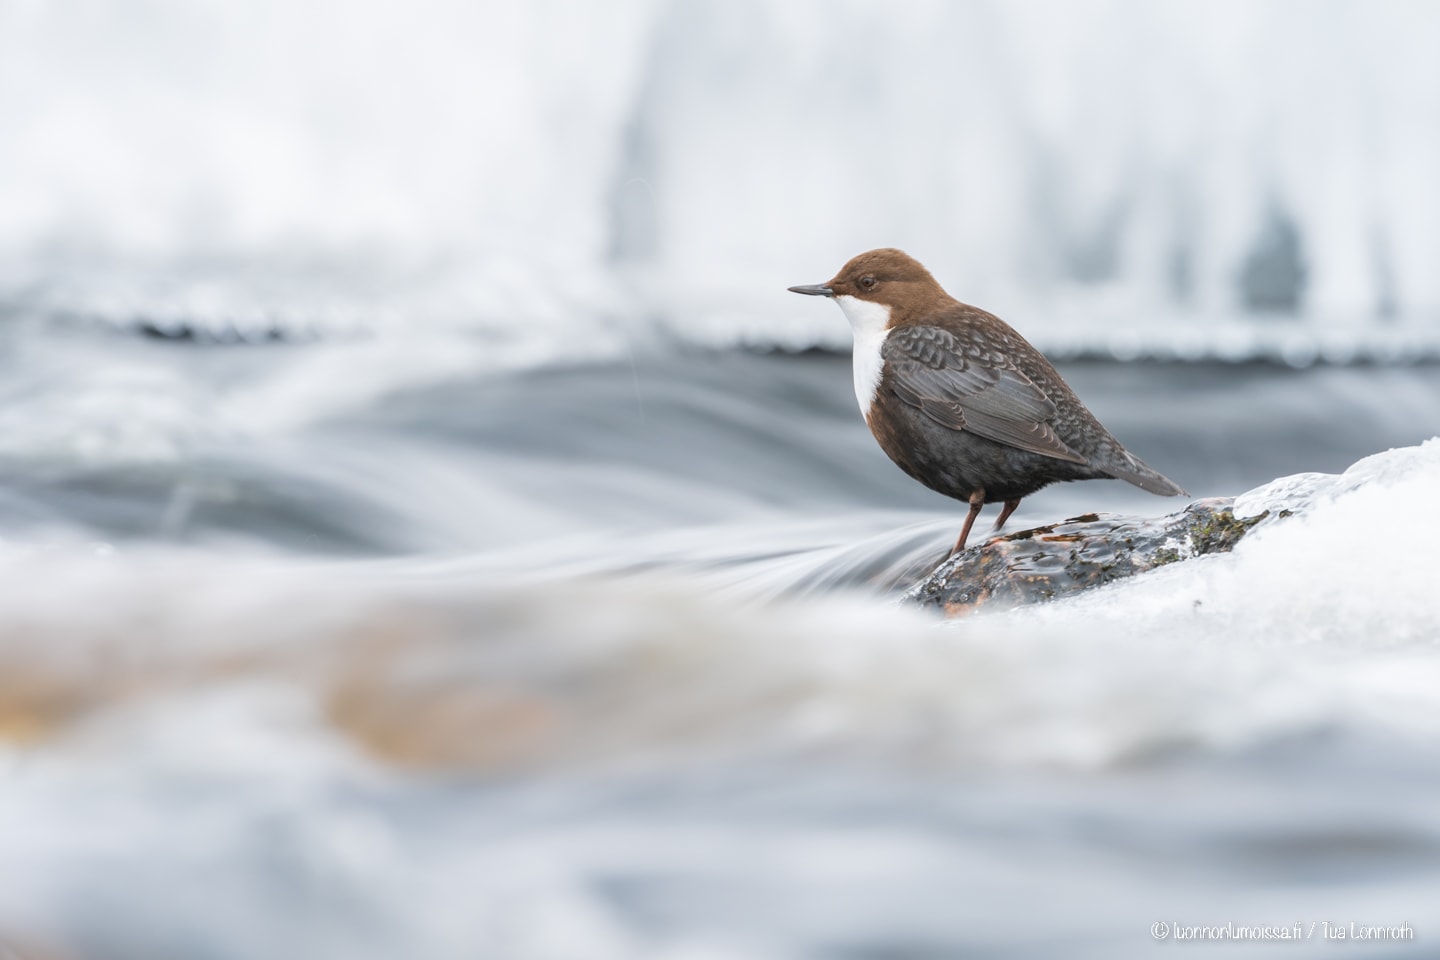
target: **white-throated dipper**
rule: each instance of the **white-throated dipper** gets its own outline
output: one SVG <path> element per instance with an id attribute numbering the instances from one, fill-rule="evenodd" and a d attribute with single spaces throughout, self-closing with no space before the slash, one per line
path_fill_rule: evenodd
<path id="1" fill-rule="evenodd" d="M 1186 491 L 1132 455 L 1087 409 L 1044 356 L 1010 326 L 992 314 L 951 298 L 923 265 L 899 249 L 884 248 L 854 256 L 828 283 L 787 288 L 792 292 L 834 298 L 848 319 L 854 336 L 853 366 L 855 391 L 863 416 L 885 453 L 910 476 L 937 492 L 968 502 L 970 509 L 951 555 L 962 550 L 984 503 L 1004 502 L 995 528 L 999 530 L 1024 497 L 1058 481 L 1117 478 L 1160 496 L 1184 495 Z"/>

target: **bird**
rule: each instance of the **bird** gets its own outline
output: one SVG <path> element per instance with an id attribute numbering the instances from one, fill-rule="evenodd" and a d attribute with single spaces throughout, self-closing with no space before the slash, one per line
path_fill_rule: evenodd
<path id="1" fill-rule="evenodd" d="M 882 248 L 855 255 L 826 283 L 788 287 L 789 292 L 834 299 L 853 328 L 853 387 L 863 416 L 882 449 L 906 474 L 933 490 L 969 504 L 969 511 L 950 557 L 962 551 L 984 504 L 1003 503 L 994 529 L 999 531 L 1024 498 L 1055 482 L 1118 478 L 1159 496 L 1182 496 L 1187 492 L 1128 451 L 1082 403 L 1051 363 L 1017 331 L 995 315 L 952 298 L 921 263 L 899 249 Z"/>

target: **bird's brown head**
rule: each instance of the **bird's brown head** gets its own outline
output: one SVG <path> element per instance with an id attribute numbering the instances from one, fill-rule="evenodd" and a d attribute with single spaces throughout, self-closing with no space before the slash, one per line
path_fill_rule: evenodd
<path id="1" fill-rule="evenodd" d="M 844 265 L 834 278 L 823 284 L 787 288 L 792 292 L 839 298 L 849 297 L 886 305 L 901 314 L 910 312 L 907 308 L 933 305 L 937 299 L 950 299 L 927 269 L 916 260 L 899 249 L 881 248 L 857 255 Z"/>

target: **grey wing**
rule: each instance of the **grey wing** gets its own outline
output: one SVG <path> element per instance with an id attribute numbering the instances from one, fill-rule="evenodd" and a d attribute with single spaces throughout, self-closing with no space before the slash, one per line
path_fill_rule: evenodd
<path id="1" fill-rule="evenodd" d="M 1050 423 L 1057 409 L 1040 388 L 995 351 L 977 343 L 967 343 L 940 327 L 903 327 L 891 331 L 882 347 L 882 354 L 890 369 L 895 395 L 936 422 L 951 429 L 966 431 L 1016 448 L 1070 462 L 1087 463 L 1087 459 L 1069 448 L 1055 433 Z"/>

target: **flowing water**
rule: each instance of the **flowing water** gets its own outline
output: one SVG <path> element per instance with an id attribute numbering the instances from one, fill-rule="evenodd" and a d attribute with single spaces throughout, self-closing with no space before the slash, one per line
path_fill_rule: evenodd
<path id="1" fill-rule="evenodd" d="M 915 485 L 884 459 L 857 416 L 846 356 L 638 347 L 626 360 L 521 366 L 473 335 L 245 345 L 173 341 L 29 315 L 5 327 L 0 712 L 5 790 L 0 795 L 0 925 L 20 948 L 101 957 L 409 956 L 604 957 L 1117 956 L 1151 945 L 1150 924 L 1410 924 L 1426 936 L 1440 864 L 1436 619 L 1426 542 L 1440 467 L 1431 433 L 1440 384 L 1435 367 L 1076 363 L 1063 366 L 1072 385 L 1131 447 L 1198 495 L 1234 494 L 1286 473 L 1335 470 L 1392 445 L 1369 481 L 1225 556 L 1186 564 L 1070 602 L 944 624 L 899 606 L 895 596 L 943 556 L 963 509 Z M 1091 510 L 1154 513 L 1179 507 L 1115 482 L 1051 488 L 1025 501 L 1016 528 Z"/>

